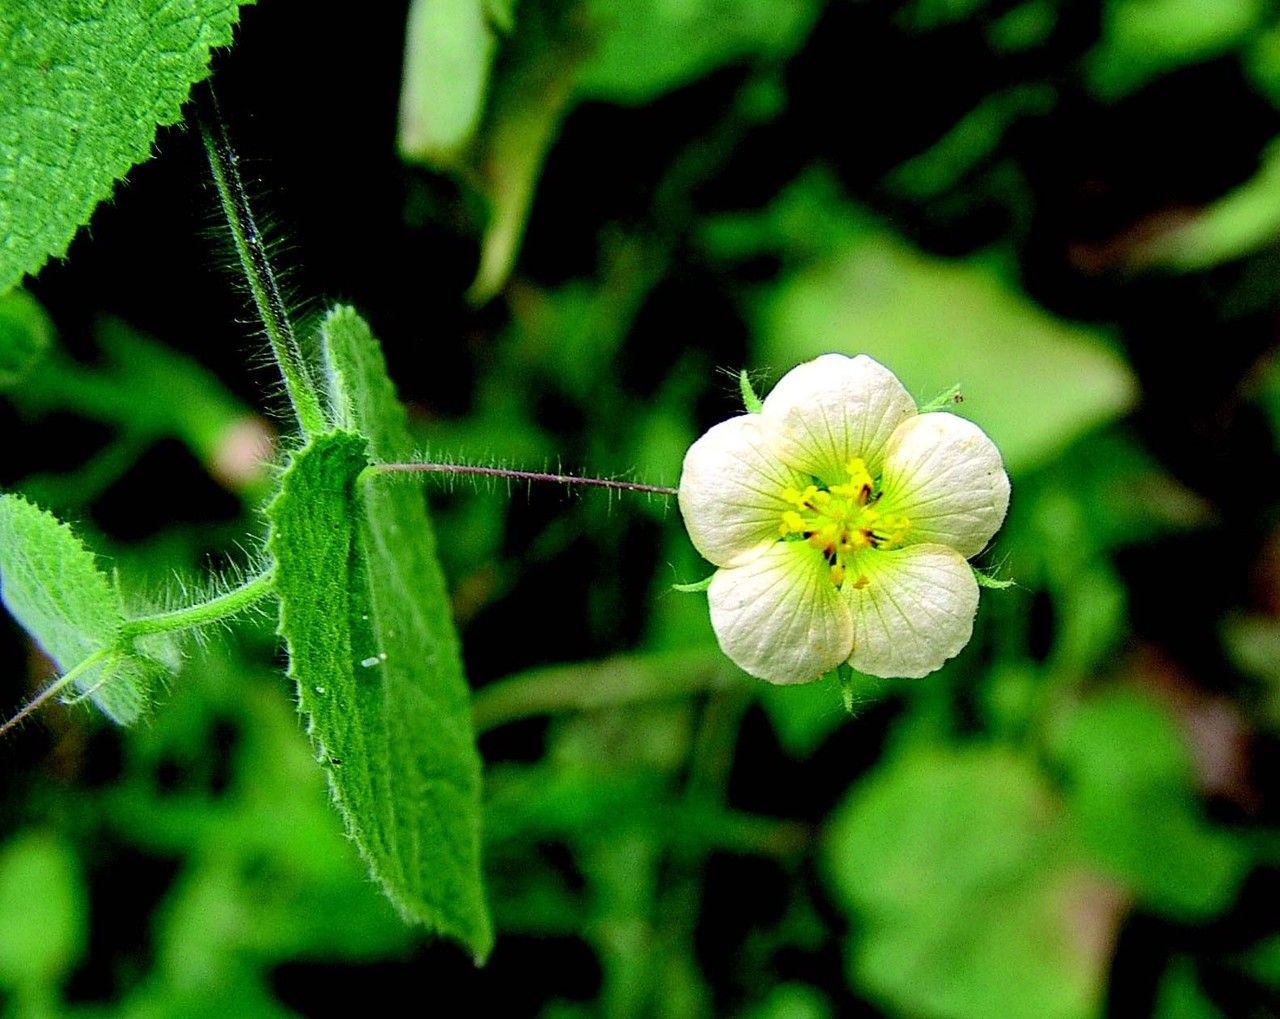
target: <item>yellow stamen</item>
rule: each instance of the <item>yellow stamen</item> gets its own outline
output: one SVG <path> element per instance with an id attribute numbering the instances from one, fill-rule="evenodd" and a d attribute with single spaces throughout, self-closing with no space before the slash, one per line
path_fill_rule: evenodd
<path id="1" fill-rule="evenodd" d="M 787 487 L 781 497 L 794 508 L 782 512 L 779 528 L 780 537 L 802 536 L 809 547 L 821 554 L 828 565 L 831 582 L 839 588 L 846 582 L 853 558 L 867 550 L 885 550 L 900 547 L 910 530 L 910 522 L 900 514 L 883 515 L 875 507 L 875 482 L 862 458 L 854 458 L 844 465 L 849 481 L 824 488 L 811 484 L 803 488 Z M 862 589 L 870 582 L 864 574 L 852 581 L 855 589 Z"/>
<path id="2" fill-rule="evenodd" d="M 782 513 L 782 522 L 779 529 L 782 538 L 794 533 L 801 533 L 805 532 L 807 528 L 803 519 L 797 511 L 789 510 Z"/>

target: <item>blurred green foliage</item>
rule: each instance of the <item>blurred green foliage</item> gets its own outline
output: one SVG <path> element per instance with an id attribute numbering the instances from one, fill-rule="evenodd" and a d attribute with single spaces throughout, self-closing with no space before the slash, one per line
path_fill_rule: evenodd
<path id="1" fill-rule="evenodd" d="M 717 651 L 703 597 L 670 590 L 707 574 L 667 502 L 462 481 L 427 486 L 485 759 L 483 861 L 498 943 L 487 968 L 401 924 L 345 838 L 275 657 L 272 620 L 250 619 L 191 648 L 146 726 L 118 733 L 57 705 L 5 744 L 13 758 L 0 809 L 0 984 L 9 1015 L 276 1015 L 325 1013 L 342 992 L 457 995 L 499 1014 L 1016 1017 L 1268 1015 L 1280 1010 L 1274 757 L 1280 725 L 1280 365 L 1274 325 L 1280 233 L 1280 25 L 1270 4 L 1226 0 L 915 0 L 905 4 L 682 0 L 615 5 L 585 0 L 408 4 L 382 47 L 354 35 L 345 58 L 368 70 L 403 62 L 398 135 L 363 153 L 363 185 L 396 196 L 340 262 L 339 291 L 367 260 L 405 300 L 368 308 L 411 409 L 412 442 L 433 457 L 677 482 L 684 451 L 705 427 L 740 410 L 736 371 L 749 369 L 761 393 L 795 363 L 827 350 L 870 353 L 894 369 L 922 403 L 959 383 L 960 405 L 1004 450 L 1015 493 L 1006 527 L 979 564 L 1016 584 L 984 595 L 973 644 L 939 673 L 917 682 L 855 680 L 850 718 L 835 682 L 769 688 L 738 673 Z M 26 441 L 2 462 L 6 486 L 76 519 L 79 541 L 116 557 L 126 602 L 163 577 L 188 578 L 260 540 L 275 400 L 220 352 L 184 342 L 191 308 L 149 318 L 147 278 L 137 304 L 93 290 L 75 268 L 94 249 L 72 250 L 71 262 L 0 298 L 0 401 Z M 301 109 L 264 87 L 227 106 L 234 127 L 282 103 L 310 139 L 353 128 L 334 108 Z M 11 705 L 40 686 L 50 668 L 15 627 L 5 631 Z M 231 74 L 280 76 L 252 41 L 284 14 L 249 12 Z M 142 534 L 119 526 L 121 490 L 165 500 L 163 523 Z M 361 120 L 392 124 L 390 87 L 361 93 Z M 303 238 L 337 230 L 344 194 L 329 194 Z M 431 254 L 445 223 L 467 242 L 464 267 Z M 314 164 L 279 189 L 340 186 Z M 173 462 L 208 486 L 171 482 Z"/>
<path id="2" fill-rule="evenodd" d="M 772 284 L 758 306 L 759 356 L 768 364 L 789 366 L 832 348 L 832 337 L 857 337 L 858 348 L 889 364 L 913 393 L 934 395 L 963 380 L 960 392 L 972 406 L 964 408 L 997 442 L 1013 477 L 1065 447 L 1078 435 L 1126 410 L 1134 398 L 1134 382 L 1126 368 L 1097 335 L 1044 314 L 982 264 L 964 265 L 924 257 L 855 211 L 829 205 L 834 185 L 820 177 L 807 178 L 779 198 L 779 211 L 765 210 L 756 237 L 750 222 L 731 223 L 731 241 L 739 255 L 761 250 L 798 220 L 820 226 L 821 233 L 805 230 L 804 266 Z M 1006 371 L 998 376 L 972 373 L 970 366 L 987 358 L 1002 364 Z"/>
<path id="3" fill-rule="evenodd" d="M 1083 908 L 1104 910 L 1097 923 L 1106 925 L 1107 890 L 1090 887 L 1090 874 L 1077 862 L 1065 817 L 1057 810 L 1052 788 L 1026 759 L 1005 749 L 976 747 L 945 751 L 917 745 L 886 762 L 874 778 L 859 785 L 830 821 L 826 854 L 832 882 L 842 902 L 864 922 L 848 948 L 852 979 L 909 1014 L 1043 1016 L 1083 1016 L 1097 1013 L 1106 957 L 1086 940 L 1073 911 Z"/>
<path id="4" fill-rule="evenodd" d="M 0 297 L 0 388 L 10 389 L 24 380 L 53 342 L 52 327 L 39 304 L 23 290 L 13 289 Z"/>

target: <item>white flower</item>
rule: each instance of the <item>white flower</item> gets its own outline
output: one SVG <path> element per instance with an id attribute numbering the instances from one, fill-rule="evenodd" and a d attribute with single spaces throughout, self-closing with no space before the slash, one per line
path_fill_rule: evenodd
<path id="1" fill-rule="evenodd" d="M 999 528 L 1008 507 L 1009 482 L 997 447 L 973 422 L 947 413 L 921 413 L 896 376 L 870 357 L 827 354 L 790 370 L 764 401 L 760 412 L 725 420 L 700 437 L 685 454 L 678 501 L 693 545 L 718 568 L 708 589 L 712 625 L 724 653 L 746 672 L 777 684 L 811 681 L 846 661 L 859 672 L 882 677 L 922 677 L 958 653 L 970 639 L 980 592 L 967 558 L 981 552 Z"/>

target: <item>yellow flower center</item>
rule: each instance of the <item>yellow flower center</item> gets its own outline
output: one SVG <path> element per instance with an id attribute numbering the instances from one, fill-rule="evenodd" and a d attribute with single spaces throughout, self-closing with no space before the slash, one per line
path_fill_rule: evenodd
<path id="1" fill-rule="evenodd" d="M 901 515 L 881 515 L 874 506 L 874 482 L 862 458 L 855 458 L 846 465 L 849 481 L 826 488 L 811 484 L 802 490 L 788 487 L 782 494 L 784 499 L 795 508 L 782 512 L 779 535 L 786 540 L 803 540 L 821 553 L 829 566 L 831 582 L 837 587 L 842 586 L 857 554 L 866 549 L 892 549 L 901 545 L 910 529 L 910 522 Z M 857 589 L 866 586 L 867 578 L 859 575 L 852 582 Z"/>

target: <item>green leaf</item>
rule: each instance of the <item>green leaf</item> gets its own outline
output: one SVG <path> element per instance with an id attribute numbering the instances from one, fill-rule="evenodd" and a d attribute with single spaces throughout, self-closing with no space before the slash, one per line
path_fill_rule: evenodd
<path id="1" fill-rule="evenodd" d="M 230 44 L 241 0 L 10 0 L 0 12 L 0 142 L 0 293 L 41 268 L 49 257 L 62 257 L 75 233 L 131 166 L 149 157 L 157 127 L 176 123 L 192 84 L 206 77 L 211 49 Z"/>
<path id="2" fill-rule="evenodd" d="M 639 105 L 701 76 L 724 64 L 756 57 L 785 57 L 803 42 L 818 13 L 819 5 L 811 0 L 779 4 L 772 0 L 631 0 L 623 4 L 590 0 L 584 5 L 598 46 L 583 66 L 578 85 L 582 94 L 590 98 Z"/>
<path id="3" fill-rule="evenodd" d="M 534 16 L 531 10 L 502 53 L 503 72 L 492 77 L 485 124 L 468 163 L 469 177 L 490 206 L 476 275 L 467 297 L 478 306 L 500 292 L 516 260 L 543 162 L 558 133 L 561 122 L 573 105 L 573 83 L 581 58 L 581 46 L 575 34 L 567 32 L 562 36 L 544 22 L 556 20 L 545 14 Z"/>
<path id="4" fill-rule="evenodd" d="M 1176 273 L 1200 271 L 1244 256 L 1274 242 L 1280 231 L 1280 141 L 1272 141 L 1263 154 L 1256 175 L 1188 218 L 1178 221 L 1138 244 L 1128 254 L 1129 263 L 1136 265 L 1156 265 Z"/>
<path id="5" fill-rule="evenodd" d="M 320 327 L 321 343 L 329 385 L 328 396 L 332 417 L 339 428 L 358 432 L 368 439 L 370 450 L 376 461 L 387 462 L 404 459 L 412 455 L 413 447 L 408 430 L 408 418 L 388 375 L 381 347 L 360 315 L 350 306 L 337 306 L 327 314 Z M 395 500 L 402 509 L 412 503 L 424 521 L 420 538 L 428 552 L 434 556 L 434 539 L 419 494 L 415 491 L 408 500 Z M 432 592 L 444 595 L 443 577 Z"/>
<path id="6" fill-rule="evenodd" d="M 1253 32 L 1241 55 L 1243 65 L 1254 88 L 1268 98 L 1273 105 L 1280 105 L 1280 24 L 1274 23 L 1262 26 Z"/>
<path id="7" fill-rule="evenodd" d="M 1045 114 L 1051 110 L 1056 100 L 1056 92 L 1047 85 L 1035 84 L 1022 86 L 990 95 L 960 120 L 930 148 L 895 168 L 886 179 L 886 183 L 893 191 L 918 201 L 934 198 L 954 187 L 997 149 L 1008 131 L 1021 117 Z"/>
<path id="8" fill-rule="evenodd" d="M 469 696 L 427 515 L 419 487 L 384 476 L 362 474 L 371 450 L 379 459 L 408 449 L 404 412 L 387 377 L 380 352 L 363 321 L 349 309 L 336 309 L 321 327 L 336 420 L 363 433 L 334 432 L 318 438 L 297 455 L 282 478 L 282 491 L 270 508 L 270 550 L 276 562 L 282 633 L 289 646 L 291 676 L 298 681 L 300 703 L 341 813 L 379 883 L 404 916 L 465 942 L 479 958 L 487 955 L 492 939 L 480 878 L 480 764 L 472 736 Z"/>
<path id="9" fill-rule="evenodd" d="M 52 835 L 31 832 L 19 835 L 0 847 L 0 986 L 21 990 L 39 989 L 57 981 L 82 954 L 87 938 L 87 897 L 78 863 L 70 848 Z"/>
<path id="10" fill-rule="evenodd" d="M 54 660 L 63 674 L 95 655 L 109 653 L 79 674 L 73 685 L 116 722 L 127 725 L 137 720 L 149 706 L 154 686 L 167 669 L 164 664 L 130 648 L 120 647 L 120 631 L 125 619 L 121 596 L 97 566 L 94 556 L 66 525 L 21 497 L 7 494 L 0 496 L 0 597 L 12 615 Z"/>
<path id="11" fill-rule="evenodd" d="M 8 389 L 22 382 L 53 343 L 54 336 L 52 324 L 38 302 L 25 291 L 14 290 L 0 296 L 0 390 Z"/>
<path id="12" fill-rule="evenodd" d="M 1044 44 L 1052 34 L 1058 19 L 1058 10 L 1056 0 L 1026 0 L 998 17 L 988 25 L 986 35 L 992 47 L 999 51 L 1016 52 Z"/>
<path id="13" fill-rule="evenodd" d="M 1065 857 L 1063 820 L 1050 788 L 1029 762 L 1006 751 L 981 748 L 939 751 L 919 745 L 871 774 L 835 812 L 824 846 L 827 869 L 838 900 L 856 917 L 858 934 L 849 943 L 850 972 L 855 984 L 907 1014 L 982 1019 L 989 1016 L 1086 1019 L 1099 1009 L 1108 959 L 1089 944 L 1109 944 L 1118 920 L 1118 897 Z M 1082 915 L 1090 917 L 1087 936 L 1080 926 Z"/>
<path id="14" fill-rule="evenodd" d="M 1200 985 L 1193 960 L 1185 956 L 1178 956 L 1172 960 L 1161 979 L 1153 1013 L 1155 1019 L 1224 1019 L 1224 1015 L 1205 994 Z"/>
<path id="15" fill-rule="evenodd" d="M 770 988 L 764 999 L 744 1014 L 746 1019 L 829 1019 L 834 1013 L 830 1003 L 825 994 L 817 988 L 801 983 L 784 983 Z"/>
<path id="16" fill-rule="evenodd" d="M 1152 79 L 1187 64 L 1211 59 L 1248 41 L 1269 10 L 1266 0 L 1109 0 L 1103 5 L 1102 39 L 1086 59 L 1087 76 L 1093 91 L 1105 99 L 1114 100 L 1130 93 Z"/>
<path id="17" fill-rule="evenodd" d="M 1241 966 L 1252 978 L 1272 988 L 1280 988 L 1280 935 L 1274 935 L 1259 942 L 1249 949 L 1241 960 Z"/>
<path id="18" fill-rule="evenodd" d="M 895 12 L 895 20 L 902 26 L 912 32 L 925 32 L 961 22 L 975 15 L 986 6 L 987 0 L 908 0 Z"/>
<path id="19" fill-rule="evenodd" d="M 1230 904 L 1251 864 L 1245 850 L 1231 835 L 1210 825 L 1200 812 L 1192 788 L 1192 766 L 1189 753 L 1171 717 L 1152 702 L 1130 693 L 1113 693 L 1082 704 L 1057 735 L 1055 750 L 1070 779 L 1069 801 L 1079 839 L 1107 869 L 1131 886 L 1150 908 L 1181 918 L 1201 918 L 1216 914 Z"/>

